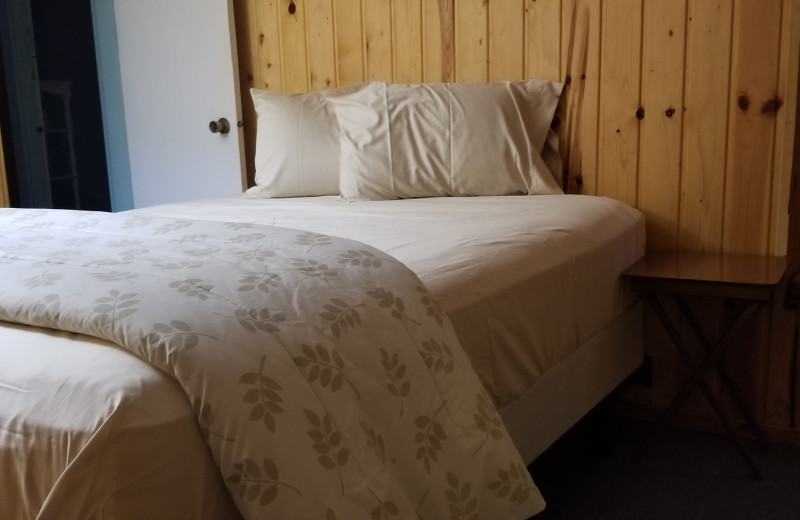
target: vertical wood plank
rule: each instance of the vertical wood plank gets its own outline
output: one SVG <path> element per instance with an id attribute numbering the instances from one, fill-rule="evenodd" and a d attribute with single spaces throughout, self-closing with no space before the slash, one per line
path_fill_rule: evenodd
<path id="1" fill-rule="evenodd" d="M 281 0 L 278 4 L 278 12 L 280 19 L 281 56 L 283 92 L 289 94 L 307 92 L 309 87 L 305 21 L 306 15 L 306 0 Z M 290 5 L 295 5 L 294 13 L 290 12 Z"/>
<path id="2" fill-rule="evenodd" d="M 781 4 L 773 0 L 736 0 L 734 7 L 732 62 L 727 168 L 725 186 L 723 240 L 723 250 L 731 253 L 754 254 L 766 254 L 769 243 L 769 229 L 775 126 L 777 108 L 774 102 L 777 91 Z M 772 100 L 774 108 L 766 110 Z M 762 30 L 768 27 L 774 30 Z"/>
<path id="3" fill-rule="evenodd" d="M 563 79 L 560 67 L 562 31 L 561 8 L 561 0 L 524 0 L 524 22 L 525 28 L 524 49 L 525 53 L 523 77 L 556 81 Z"/>
<path id="4" fill-rule="evenodd" d="M 455 80 L 462 82 L 477 82 L 488 81 L 488 12 L 485 0 L 460 0 L 454 3 L 455 11 Z"/>
<path id="5" fill-rule="evenodd" d="M 365 63 L 362 18 L 362 3 L 358 0 L 334 0 L 334 9 L 336 44 L 337 68 L 337 86 L 343 86 L 358 83 L 365 80 Z"/>
<path id="6" fill-rule="evenodd" d="M 680 197 L 683 83 L 685 41 L 686 0 L 648 0 L 644 2 L 643 21 L 642 68 L 642 105 L 645 110 L 645 117 L 641 122 L 639 166 L 638 207 L 646 216 L 648 250 L 673 250 L 678 248 L 678 213 Z"/>
<path id="7" fill-rule="evenodd" d="M 283 83 L 281 47 L 280 19 L 278 11 L 280 0 L 269 0 L 265 2 L 258 0 L 248 0 L 248 14 L 255 17 L 251 25 L 256 41 L 249 40 L 255 44 L 255 54 L 254 79 L 253 83 L 256 88 L 277 92 L 283 92 Z"/>
<path id="8" fill-rule="evenodd" d="M 392 31 L 393 38 L 394 60 L 393 81 L 403 83 L 416 83 L 423 81 L 422 54 L 423 47 L 422 16 L 422 3 L 418 0 L 393 0 Z"/>
<path id="9" fill-rule="evenodd" d="M 562 0 L 562 53 L 561 60 L 562 78 L 567 84 L 561 101 L 566 107 L 565 123 L 560 130 L 560 148 L 567 167 L 567 189 L 569 193 L 597 194 L 597 178 L 598 130 L 600 76 L 600 30 L 602 14 L 602 0 Z"/>
<path id="10" fill-rule="evenodd" d="M 603 4 L 601 39 L 601 80 L 599 106 L 598 194 L 608 196 L 635 206 L 637 202 L 637 176 L 639 133 L 639 122 L 636 115 L 640 105 L 640 53 L 642 22 L 642 0 L 617 0 Z"/>
<path id="11" fill-rule="evenodd" d="M 800 60 L 800 0 L 783 0 L 778 85 L 777 97 L 783 101 L 783 108 L 777 113 L 773 176 L 772 210 L 770 221 L 770 236 L 769 251 L 771 255 L 781 256 L 787 254 L 787 240 L 789 229 L 789 205 L 791 189 L 792 167 L 792 160 L 796 127 L 796 116 L 798 73 L 798 64 Z"/>
<path id="12" fill-rule="evenodd" d="M 687 29 L 683 145 L 682 158 L 681 199 L 679 222 L 679 248 L 692 251 L 722 251 L 723 199 L 724 193 L 729 80 L 730 72 L 730 42 L 732 11 L 732 0 L 688 0 Z"/>
<path id="13" fill-rule="evenodd" d="M 492 1 L 488 2 L 488 50 L 489 56 L 488 69 L 488 81 L 510 81 L 524 79 L 524 50 L 525 0 L 503 0 L 502 2 Z"/>
<path id="14" fill-rule="evenodd" d="M 337 85 L 337 62 L 334 27 L 333 8 L 330 0 L 306 0 L 306 43 L 308 51 L 308 66 L 309 88 L 313 91 L 331 88 Z"/>
<path id="15" fill-rule="evenodd" d="M 363 0 L 365 54 L 366 58 L 365 76 L 366 80 L 381 80 L 389 82 L 393 81 L 392 38 L 391 0 Z"/>
<path id="16" fill-rule="evenodd" d="M 440 81 L 447 82 L 455 82 L 455 9 L 454 0 L 438 0 L 438 24 L 434 27 L 433 20 L 437 18 L 430 8 L 426 11 L 426 34 L 433 38 L 438 27 L 439 40 L 436 46 L 434 38 L 426 43 L 426 59 L 430 58 L 431 63 L 426 69 L 426 74 L 430 73 L 432 78 L 436 78 L 436 71 L 431 68 L 438 61 L 440 68 Z"/>
<path id="17" fill-rule="evenodd" d="M 439 12 L 452 14 L 452 0 L 423 0 L 422 26 L 423 50 L 422 62 L 423 72 L 423 81 L 430 82 L 452 81 L 452 74 L 445 80 L 447 67 L 452 67 L 453 40 L 452 25 L 452 16 L 449 25 L 449 40 L 442 30 L 442 24 L 446 21 Z M 445 65 L 444 62 L 446 56 L 449 60 Z"/>

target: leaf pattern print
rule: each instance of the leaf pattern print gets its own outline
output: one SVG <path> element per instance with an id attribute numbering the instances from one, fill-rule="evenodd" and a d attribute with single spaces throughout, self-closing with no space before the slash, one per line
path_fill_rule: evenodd
<path id="1" fill-rule="evenodd" d="M 371 297 L 378 300 L 379 307 L 384 308 L 391 309 L 391 317 L 402 320 L 406 320 L 419 326 L 418 322 L 408 317 L 405 313 L 405 305 L 402 299 L 394 295 L 393 293 L 382 288 L 378 288 L 367 293 Z"/>
<path id="2" fill-rule="evenodd" d="M 341 493 L 344 494 L 344 483 L 341 468 L 347 464 L 350 456 L 347 447 L 343 446 L 343 439 L 340 431 L 334 427 L 332 420 L 328 414 L 321 418 L 311 410 L 305 408 L 304 412 L 308 421 L 311 425 L 312 429 L 308 431 L 308 436 L 313 442 L 313 448 L 318 455 L 317 460 L 326 470 L 336 470 L 338 474 L 341 488 Z"/>
<path id="3" fill-rule="evenodd" d="M 194 332 L 188 324 L 180 320 L 171 320 L 169 324 L 163 323 L 155 323 L 153 326 L 153 333 L 151 333 L 151 341 L 156 339 L 155 343 L 162 342 L 166 339 L 166 343 L 172 348 L 187 350 L 193 349 L 199 344 L 201 336 L 216 339 L 211 336 Z"/>
<path id="4" fill-rule="evenodd" d="M 250 233 L 248 234 L 237 235 L 227 240 L 228 243 L 239 244 L 247 243 L 264 239 L 266 235 L 262 233 Z"/>
<path id="5" fill-rule="evenodd" d="M 444 320 L 445 314 L 442 308 L 425 287 L 419 286 L 415 290 L 421 294 L 420 303 L 426 308 L 426 312 L 428 316 L 433 318 L 440 327 L 444 327 Z"/>
<path id="6" fill-rule="evenodd" d="M 431 462 L 438 462 L 438 453 L 442 448 L 442 442 L 447 439 L 446 432 L 440 423 L 436 422 L 436 417 L 444 407 L 444 401 L 432 417 L 422 416 L 418 416 L 415 420 L 415 424 L 418 430 L 415 437 L 415 441 L 419 446 L 416 452 L 416 459 L 422 461 L 426 472 L 430 474 L 431 470 Z"/>
<path id="7" fill-rule="evenodd" d="M 153 232 L 154 235 L 160 234 L 164 234 L 187 228 L 193 226 L 192 222 L 188 221 L 177 220 L 170 222 L 164 223 Z"/>
<path id="8" fill-rule="evenodd" d="M 296 237 L 295 241 L 296 245 L 309 246 L 309 250 L 316 246 L 324 246 L 333 244 L 333 241 L 331 237 L 327 235 L 311 232 L 303 232 Z"/>
<path id="9" fill-rule="evenodd" d="M 263 248 L 259 246 L 255 248 L 239 251 L 235 254 L 240 258 L 244 260 L 254 260 L 262 262 L 266 261 L 269 258 L 274 257 L 275 253 L 273 250 Z"/>
<path id="10" fill-rule="evenodd" d="M 387 456 L 383 437 L 368 425 L 365 421 L 361 420 L 360 423 L 362 430 L 368 438 L 367 446 L 375 450 L 376 456 L 383 462 L 393 462 L 396 460 Z"/>
<path id="11" fill-rule="evenodd" d="M 292 258 L 292 264 L 297 271 L 302 273 L 307 276 L 320 278 L 325 281 L 328 286 L 330 286 L 329 278 L 337 276 L 339 273 L 339 269 L 329 267 L 326 263 L 322 263 L 316 260 L 299 258 Z"/>
<path id="12" fill-rule="evenodd" d="M 98 328 L 103 329 L 112 326 L 119 320 L 124 319 L 136 313 L 138 309 L 135 306 L 141 301 L 137 299 L 137 293 L 127 293 L 123 294 L 118 290 L 110 290 L 106 296 L 95 299 L 95 305 L 92 310 L 97 314 L 92 321 Z"/>
<path id="13" fill-rule="evenodd" d="M 501 498 L 507 498 L 508 502 L 524 503 L 530 499 L 531 494 L 538 493 L 535 485 L 531 482 L 526 468 L 520 464 L 511 463 L 508 470 L 498 469 L 498 480 L 490 482 L 488 486 L 490 490 L 495 491 L 496 495 Z"/>
<path id="14" fill-rule="evenodd" d="M 277 274 L 271 273 L 265 268 L 263 272 L 252 272 L 243 274 L 239 279 L 239 283 L 243 284 L 239 288 L 239 292 L 246 292 L 256 290 L 256 289 L 264 293 L 269 293 L 270 289 L 280 287 L 281 283 L 281 276 Z"/>
<path id="15" fill-rule="evenodd" d="M 370 520 L 385 520 L 392 517 L 396 517 L 400 514 L 400 510 L 392 500 L 382 501 L 370 488 L 366 488 L 376 501 L 378 505 L 370 511 Z"/>
<path id="16" fill-rule="evenodd" d="M 421 353 L 424 360 L 429 368 L 434 371 L 438 372 L 442 371 L 446 374 L 451 373 L 455 367 L 455 362 L 451 350 L 445 342 L 440 343 L 434 339 L 431 340 L 423 341 L 421 345 L 423 349 Z"/>
<path id="17" fill-rule="evenodd" d="M 128 229 L 146 227 L 150 225 L 153 221 L 153 217 L 133 216 L 126 219 L 122 225 L 123 229 Z"/>
<path id="18" fill-rule="evenodd" d="M 401 398 L 401 404 L 400 416 L 403 417 L 404 407 L 404 403 L 402 399 L 408 395 L 411 389 L 411 382 L 406 379 L 407 367 L 405 363 L 401 363 L 397 352 L 390 354 L 380 346 L 379 350 L 381 357 L 381 364 L 384 371 L 384 374 L 389 381 L 387 384 L 387 388 L 391 394 Z"/>
<path id="19" fill-rule="evenodd" d="M 203 266 L 203 262 L 190 262 L 155 262 L 152 264 L 154 268 L 165 270 L 197 269 Z"/>
<path id="20" fill-rule="evenodd" d="M 260 309 L 260 310 L 244 308 L 238 308 L 235 312 L 235 317 L 241 326 L 251 332 L 255 332 L 259 330 L 273 334 L 277 334 L 280 330 L 277 324 L 285 321 L 285 315 L 281 313 L 273 313 L 268 309 Z"/>
<path id="21" fill-rule="evenodd" d="M 139 273 L 128 271 L 108 271 L 106 272 L 92 273 L 89 275 L 101 281 L 108 282 L 113 282 L 127 280 L 129 281 L 139 277 Z"/>
<path id="22" fill-rule="evenodd" d="M 303 343 L 301 347 L 302 355 L 295 357 L 294 362 L 303 372 L 310 383 L 318 382 L 324 388 L 328 388 L 334 394 L 347 382 L 353 390 L 360 401 L 360 394 L 343 373 L 345 365 L 341 356 L 334 348 L 330 352 L 319 343 L 312 347 Z"/>
<path id="23" fill-rule="evenodd" d="M 469 481 L 461 485 L 455 474 L 447 472 L 446 477 L 448 488 L 445 492 L 446 497 L 451 520 L 478 520 L 478 499 L 472 496 L 472 489 Z"/>
<path id="24" fill-rule="evenodd" d="M 97 226 L 100 222 L 98 218 L 92 218 L 82 222 L 77 222 L 67 228 L 73 230 L 79 230 Z"/>
<path id="25" fill-rule="evenodd" d="M 339 254 L 340 258 L 339 263 L 345 264 L 356 267 L 375 268 L 380 268 L 383 264 L 383 259 L 379 258 L 370 251 L 362 250 L 350 250 L 345 253 Z"/>
<path id="26" fill-rule="evenodd" d="M 493 406 L 447 318 L 414 273 L 383 252 L 352 240 L 263 225 L 246 226 L 196 219 L 189 228 L 169 217 L 134 218 L 129 213 L 82 216 L 46 211 L 28 223 L 0 227 L 0 255 L 10 263 L 1 265 L 0 319 L 93 335 L 114 343 L 177 380 L 198 420 L 198 439 L 204 439 L 243 518 L 373 519 L 377 520 L 471 518 L 526 518 L 534 515 L 542 503 Z M 72 225 L 97 217 L 100 223 L 86 230 Z M 10 217 L 0 208 L 0 223 L 6 223 L 27 211 Z M 25 240 L 51 234 L 48 243 Z M 64 258 L 67 264 L 33 264 Z"/>
<path id="27" fill-rule="evenodd" d="M 490 437 L 494 439 L 500 439 L 505 436 L 502 421 L 494 406 L 484 391 L 476 395 L 476 403 L 477 413 L 473 415 L 476 427 L 486 435 L 480 446 L 476 449 L 475 454 L 479 451 Z"/>
<path id="28" fill-rule="evenodd" d="M 258 501 L 259 505 L 263 507 L 273 502 L 277 496 L 280 488 L 289 489 L 300 495 L 299 489 L 281 481 L 277 467 L 271 460 L 264 458 L 260 467 L 254 460 L 245 458 L 240 462 L 232 465 L 236 472 L 228 476 L 226 480 L 230 485 L 238 487 L 238 496 L 250 502 Z"/>
<path id="29" fill-rule="evenodd" d="M 206 241 L 208 238 L 208 234 L 204 233 L 198 234 L 186 235 L 177 240 L 181 243 L 197 243 Z"/>
<path id="30" fill-rule="evenodd" d="M 45 272 L 39 275 L 25 279 L 23 283 L 29 289 L 34 289 L 46 286 L 51 286 L 62 279 L 63 275 L 59 273 L 53 273 Z"/>
<path id="31" fill-rule="evenodd" d="M 243 403 L 252 404 L 249 415 L 249 421 L 262 421 L 264 425 L 270 432 L 274 433 L 276 426 L 274 415 L 282 413 L 283 409 L 281 405 L 283 399 L 280 394 L 282 387 L 277 381 L 265 375 L 266 356 L 262 356 L 258 372 L 249 372 L 242 375 L 239 379 L 239 383 L 253 387 L 244 394 Z"/>
<path id="32" fill-rule="evenodd" d="M 331 322 L 330 329 L 335 338 L 339 338 L 341 334 L 355 328 L 357 325 L 361 325 L 361 318 L 357 309 L 364 306 L 361 304 L 351 306 L 343 300 L 338 298 L 333 298 L 324 306 L 325 312 L 319 313 L 319 317 L 324 320 Z"/>
<path id="33" fill-rule="evenodd" d="M 204 301 L 208 299 L 214 287 L 212 284 L 203 282 L 203 280 L 194 278 L 190 278 L 182 281 L 174 281 L 169 284 L 169 288 L 175 289 L 189 297 L 196 297 L 201 300 Z"/>

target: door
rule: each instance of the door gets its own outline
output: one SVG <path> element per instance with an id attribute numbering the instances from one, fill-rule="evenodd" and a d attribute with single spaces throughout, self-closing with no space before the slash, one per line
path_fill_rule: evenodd
<path id="1" fill-rule="evenodd" d="M 129 154 L 134 208 L 242 192 L 246 184 L 242 131 L 237 122 L 241 120 L 241 106 L 238 79 L 232 0 L 115 0 L 114 4 L 125 124 Z M 222 118 L 229 120 L 230 130 L 227 134 L 210 132 L 209 124 Z"/>

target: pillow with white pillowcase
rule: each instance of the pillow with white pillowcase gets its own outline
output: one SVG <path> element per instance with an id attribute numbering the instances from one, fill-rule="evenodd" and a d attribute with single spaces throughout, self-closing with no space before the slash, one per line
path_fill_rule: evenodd
<path id="1" fill-rule="evenodd" d="M 372 82 L 355 91 L 330 96 L 340 127 L 339 188 L 342 198 L 352 201 L 444 196 L 462 196 L 564 193 L 541 157 L 563 84 L 539 79 L 496 83 L 444 83 L 392 84 Z"/>

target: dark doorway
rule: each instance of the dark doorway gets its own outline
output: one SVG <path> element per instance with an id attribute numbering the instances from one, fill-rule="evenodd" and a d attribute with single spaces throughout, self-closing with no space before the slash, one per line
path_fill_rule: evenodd
<path id="1" fill-rule="evenodd" d="M 9 23 L 0 25 L 2 31 L 5 96 L 0 102 L 6 105 L 11 125 L 11 132 L 3 133 L 5 146 L 13 148 L 7 157 L 10 185 L 18 188 L 12 195 L 12 201 L 23 207 L 45 207 L 110 211 L 110 199 L 90 0 L 5 0 L 12 16 Z"/>

